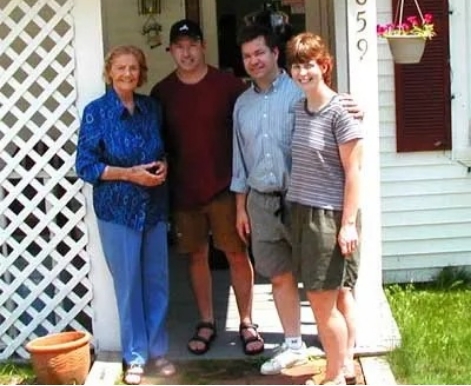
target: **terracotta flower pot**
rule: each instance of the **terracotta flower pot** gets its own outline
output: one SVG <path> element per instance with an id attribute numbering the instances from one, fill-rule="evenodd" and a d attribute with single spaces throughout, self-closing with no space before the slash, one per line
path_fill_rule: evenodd
<path id="1" fill-rule="evenodd" d="M 419 63 L 423 55 L 425 47 L 426 40 L 420 37 L 409 35 L 403 36 L 395 36 L 387 37 L 387 39 L 394 62 L 400 64 L 410 64 Z"/>
<path id="2" fill-rule="evenodd" d="M 27 344 L 25 348 L 31 355 L 32 365 L 39 382 L 42 384 L 52 384 L 56 385 L 67 384 L 83 384 L 89 371 L 91 362 L 90 347 L 90 342 L 91 336 L 87 332 L 75 331 L 52 334 L 32 340 Z"/>

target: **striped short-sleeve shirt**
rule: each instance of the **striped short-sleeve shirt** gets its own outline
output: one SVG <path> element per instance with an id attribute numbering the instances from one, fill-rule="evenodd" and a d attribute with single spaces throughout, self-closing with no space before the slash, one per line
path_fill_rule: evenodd
<path id="1" fill-rule="evenodd" d="M 341 105 L 337 94 L 327 105 L 318 112 L 314 113 L 307 110 L 305 97 L 294 106 L 295 122 L 292 144 L 292 171 L 287 200 L 314 207 L 327 209 L 342 210 L 344 195 L 345 175 L 339 153 L 339 146 L 351 140 L 363 138 L 363 131 L 358 121 L 351 117 L 347 111 Z"/>

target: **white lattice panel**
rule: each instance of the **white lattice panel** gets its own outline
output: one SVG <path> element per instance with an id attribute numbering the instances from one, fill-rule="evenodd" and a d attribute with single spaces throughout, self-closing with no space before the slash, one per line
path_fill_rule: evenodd
<path id="1" fill-rule="evenodd" d="M 75 62 L 73 42 L 74 32 L 71 11 L 74 4 L 73 0 L 0 0 L 0 258 L 0 360 L 17 357 L 26 358 L 25 343 L 34 337 L 69 329 L 91 330 L 91 284 L 88 277 L 89 260 L 85 250 L 87 239 L 85 223 L 85 200 L 81 192 L 82 182 L 76 178 L 73 169 L 79 121 L 76 106 Z"/>

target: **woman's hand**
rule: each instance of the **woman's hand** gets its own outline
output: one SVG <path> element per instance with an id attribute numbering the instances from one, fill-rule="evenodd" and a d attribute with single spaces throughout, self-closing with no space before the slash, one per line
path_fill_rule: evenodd
<path id="1" fill-rule="evenodd" d="M 157 161 L 152 164 L 152 165 L 148 170 L 154 174 L 159 177 L 163 184 L 164 181 L 165 182 L 167 175 L 168 168 L 167 163 L 166 161 Z"/>
<path id="2" fill-rule="evenodd" d="M 157 186 L 162 184 L 166 181 L 167 173 L 167 163 L 164 161 L 158 161 L 147 164 L 139 165 L 132 167 L 129 171 L 128 180 L 134 183 L 144 186 L 150 187 Z"/>
<path id="3" fill-rule="evenodd" d="M 345 224 L 347 225 L 342 225 L 340 231 L 338 235 L 338 241 L 342 254 L 346 257 L 354 252 L 358 247 L 359 241 L 359 237 L 356 226 L 355 224 Z"/>

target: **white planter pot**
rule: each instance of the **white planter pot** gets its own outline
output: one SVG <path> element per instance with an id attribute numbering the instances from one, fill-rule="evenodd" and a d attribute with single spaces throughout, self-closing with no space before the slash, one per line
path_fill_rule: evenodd
<path id="1" fill-rule="evenodd" d="M 400 64 L 410 64 L 419 63 L 423 55 L 425 47 L 426 40 L 421 37 L 411 36 L 403 36 L 385 37 L 387 39 L 394 62 Z"/>

